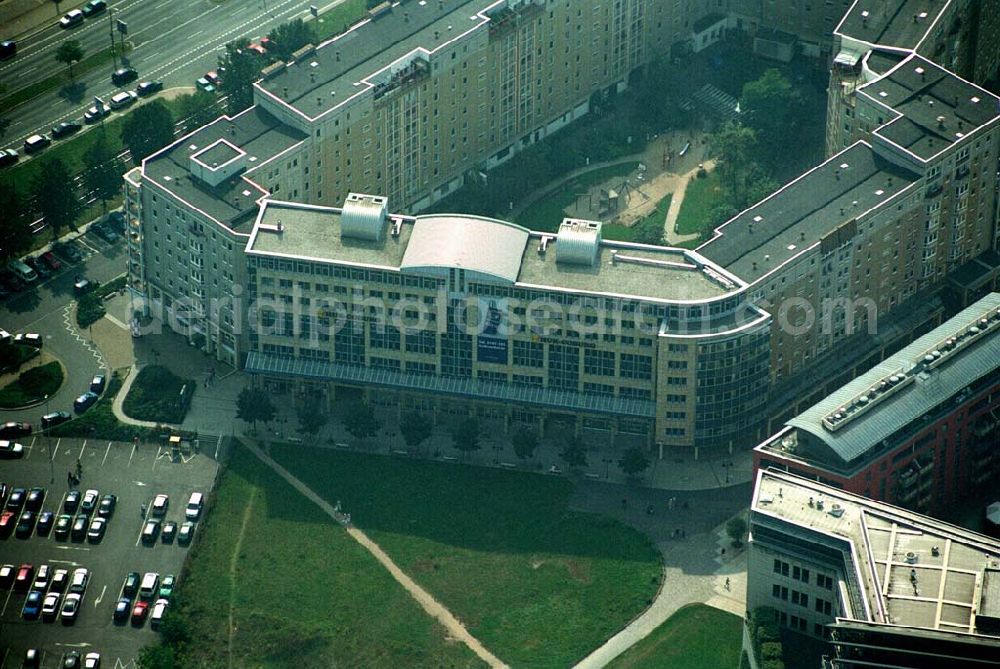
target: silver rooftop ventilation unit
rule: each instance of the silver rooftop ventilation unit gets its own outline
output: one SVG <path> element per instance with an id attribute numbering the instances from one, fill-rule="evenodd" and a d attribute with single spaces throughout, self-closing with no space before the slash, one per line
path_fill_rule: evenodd
<path id="1" fill-rule="evenodd" d="M 384 240 L 387 223 L 387 197 L 377 196 L 354 193 L 349 193 L 345 201 L 341 215 L 341 228 L 343 237 L 372 241 L 380 241 Z"/>
<path id="2" fill-rule="evenodd" d="M 556 240 L 556 262 L 562 264 L 593 266 L 597 264 L 600 249 L 602 222 L 565 218 L 559 228 Z"/>

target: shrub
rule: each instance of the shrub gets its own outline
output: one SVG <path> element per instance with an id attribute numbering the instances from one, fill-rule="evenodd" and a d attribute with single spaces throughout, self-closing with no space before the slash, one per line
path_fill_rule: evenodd
<path id="1" fill-rule="evenodd" d="M 761 669 L 785 669 L 785 663 L 780 659 L 769 659 L 761 662 Z"/>
<path id="2" fill-rule="evenodd" d="M 761 650 L 760 655 L 763 660 L 776 659 L 782 659 L 783 655 L 783 650 L 781 642 L 768 641 L 760 644 Z"/>
<path id="3" fill-rule="evenodd" d="M 141 369 L 121 407 L 127 415 L 135 419 L 165 423 L 179 423 L 183 421 L 196 384 L 193 380 L 179 378 L 163 366 L 151 365 Z"/>

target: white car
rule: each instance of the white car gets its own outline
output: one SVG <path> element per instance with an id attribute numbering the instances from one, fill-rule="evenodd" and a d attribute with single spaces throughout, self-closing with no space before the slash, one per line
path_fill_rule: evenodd
<path id="1" fill-rule="evenodd" d="M 51 592 L 45 596 L 41 611 L 42 618 L 45 620 L 51 620 L 55 618 L 58 612 L 61 598 L 60 594 L 55 592 Z"/>
<path id="2" fill-rule="evenodd" d="M 69 589 L 71 593 L 81 594 L 85 592 L 89 579 L 89 572 L 85 567 L 81 567 L 74 570 Z"/>
<path id="3" fill-rule="evenodd" d="M 90 107 L 84 114 L 84 121 L 89 124 L 97 122 L 102 118 L 110 114 L 111 108 L 106 104 L 101 104 L 100 107 L 96 105 Z"/>
<path id="4" fill-rule="evenodd" d="M 61 618 L 64 624 L 71 624 L 75 621 L 82 604 L 82 595 L 78 593 L 72 593 L 67 595 L 63 603 L 61 611 Z"/>
<path id="5" fill-rule="evenodd" d="M 81 24 L 84 20 L 84 15 L 82 11 L 78 9 L 73 9 L 62 17 L 59 22 L 60 26 L 65 29 Z"/>
<path id="6" fill-rule="evenodd" d="M 150 615 L 150 622 L 151 628 L 156 629 L 161 623 L 164 615 L 169 603 L 167 599 L 161 598 L 156 600 L 152 608 L 152 611 Z"/>
<path id="7" fill-rule="evenodd" d="M 86 654 L 84 661 L 84 669 L 99 669 L 101 662 L 101 655 L 97 652 L 90 652 Z"/>
<path id="8" fill-rule="evenodd" d="M 23 456 L 24 448 L 22 444 L 6 440 L 0 440 L 0 457 L 12 457 L 14 458 Z"/>
<path id="9" fill-rule="evenodd" d="M 110 108 L 114 110 L 124 109 L 134 103 L 138 98 L 137 94 L 131 91 L 123 91 L 116 94 L 110 99 L 109 104 Z"/>
<path id="10" fill-rule="evenodd" d="M 165 515 L 169 505 L 169 497 L 165 494 L 158 494 L 154 499 L 152 507 L 152 514 L 155 516 L 161 516 Z"/>

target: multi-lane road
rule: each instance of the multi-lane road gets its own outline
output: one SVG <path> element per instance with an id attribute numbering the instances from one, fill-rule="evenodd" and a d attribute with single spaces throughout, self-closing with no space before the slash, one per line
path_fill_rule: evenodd
<path id="1" fill-rule="evenodd" d="M 112 19 L 126 21 L 131 49 L 127 56 L 127 64 L 137 69 L 141 80 L 162 80 L 167 87 L 193 86 L 196 79 L 215 67 L 225 44 L 238 38 L 256 39 L 263 36 L 276 26 L 296 18 L 307 18 L 311 0 L 175 0 L 121 0 L 109 3 L 109 11 L 89 19 L 76 28 L 63 30 L 54 23 L 29 35 L 0 37 L 17 39 L 18 56 L 0 64 L 0 82 L 6 95 L 65 69 L 53 56 L 63 40 L 79 40 L 87 54 L 91 54 L 110 46 Z M 80 118 L 97 95 L 106 101 L 117 89 L 110 81 L 113 64 L 77 76 L 77 84 L 71 89 L 54 89 L 12 109 L 0 109 L 0 115 L 11 120 L 2 145 L 18 149 L 25 138 L 36 133 L 46 133 L 60 121 Z M 62 3 L 61 9 L 68 11 L 76 5 Z"/>

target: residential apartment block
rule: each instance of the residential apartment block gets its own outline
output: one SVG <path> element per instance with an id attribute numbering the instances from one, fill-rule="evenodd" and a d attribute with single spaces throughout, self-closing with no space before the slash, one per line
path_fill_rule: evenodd
<path id="1" fill-rule="evenodd" d="M 1000 293 L 992 293 L 795 417 L 754 450 L 754 469 L 776 468 L 858 494 L 925 513 L 941 514 L 966 497 L 993 484 L 1000 473 L 1000 330 Z"/>
<path id="2" fill-rule="evenodd" d="M 767 605 L 778 610 L 780 624 L 798 632 L 827 639 L 830 653 L 823 659 L 825 669 L 948 667 L 958 669 L 977 668 L 1000 665 L 1000 542 L 940 521 L 772 469 L 758 472 L 749 518 L 747 610 Z"/>
<path id="3" fill-rule="evenodd" d="M 129 219 L 129 280 L 137 305 L 221 360 L 240 368 L 245 364 L 277 381 L 279 365 L 299 390 L 309 384 L 299 362 L 325 352 L 285 341 L 287 332 L 254 339 L 246 325 L 250 300 L 266 293 L 299 302 L 280 288 L 318 282 L 275 274 L 276 290 L 259 285 L 253 236 L 263 212 L 280 207 L 317 233 L 312 245 L 296 245 L 307 273 L 316 270 L 311 254 L 326 268 L 352 264 L 352 243 L 340 244 L 317 231 L 374 196 L 386 200 L 382 221 L 402 221 L 399 235 L 431 227 L 412 215 L 456 189 L 470 173 L 484 172 L 590 111 L 591 98 L 623 89 L 637 67 L 680 44 L 694 49 L 746 24 L 727 3 L 654 0 L 448 0 L 406 1 L 373 9 L 369 18 L 324 45 L 303 47 L 289 62 L 270 65 L 255 86 L 255 105 L 243 113 L 218 119 L 155 154 L 126 175 L 125 201 Z M 400 365 L 399 371 L 468 382 L 452 396 L 472 397 L 478 391 L 494 409 L 512 396 L 485 389 L 488 382 L 581 394 L 566 400 L 577 428 L 627 430 L 609 418 L 608 397 L 646 404 L 623 413 L 628 429 L 660 445 L 691 447 L 760 443 L 761 408 L 769 386 L 802 373 L 845 341 L 951 277 L 961 277 L 962 295 L 970 299 L 997 284 L 995 168 L 1000 146 L 998 99 L 914 52 L 915 47 L 871 48 L 865 47 L 848 69 L 862 77 L 831 95 L 837 150 L 830 158 L 724 225 L 695 252 L 598 244 L 602 260 L 590 271 L 607 274 L 613 252 L 643 259 L 616 265 L 615 277 L 659 267 L 668 277 L 711 274 L 730 284 L 721 295 L 695 292 L 693 296 L 628 281 L 574 284 L 563 271 L 534 278 L 528 261 L 482 280 L 505 299 L 542 295 L 649 305 L 663 326 L 641 346 L 633 335 L 601 342 L 614 360 L 614 379 L 589 378 L 584 343 L 556 338 L 543 343 L 542 373 L 477 363 L 471 341 L 440 333 L 418 361 L 374 351 L 371 331 L 326 347 L 324 393 L 336 384 L 374 385 L 335 366 Z M 440 276 L 415 278 L 402 257 L 372 255 L 358 261 L 379 292 L 384 281 L 417 281 L 426 292 L 446 288 L 436 305 L 452 305 L 488 289 L 473 281 L 448 285 Z M 674 358 L 675 318 L 687 323 L 708 319 L 686 361 Z M 449 221 L 436 245 L 469 238 L 458 232 L 463 224 L 492 233 L 512 226 L 458 215 Z M 657 366 L 670 361 L 689 364 L 688 388 L 680 393 L 657 385 L 672 375 Z M 618 382 L 625 355 L 637 356 L 650 378 Z M 395 405 L 408 405 L 419 384 L 409 377 L 394 377 Z M 521 230 L 509 254 L 526 258 L 538 235 Z M 463 254 L 437 257 L 438 266 L 462 270 Z M 752 314 L 752 336 L 739 330 L 736 314 Z M 529 403 L 538 420 L 554 399 Z M 555 363 L 578 371 L 550 374 L 550 345 Z M 832 42 L 841 62 L 846 42 Z M 289 237 L 297 236 L 290 221 L 281 222 Z M 741 385 L 743 362 L 752 381 Z M 719 379 L 696 379 L 697 369 Z"/>

